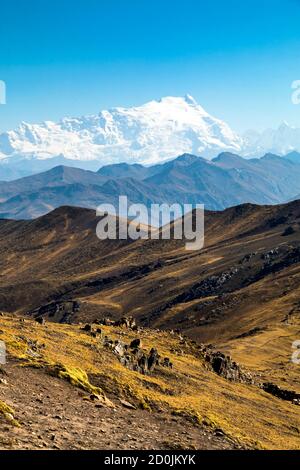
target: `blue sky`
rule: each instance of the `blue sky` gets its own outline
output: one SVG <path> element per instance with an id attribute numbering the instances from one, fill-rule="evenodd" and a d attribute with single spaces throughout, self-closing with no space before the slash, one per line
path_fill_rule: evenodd
<path id="1" fill-rule="evenodd" d="M 7 105 L 0 105 L 0 131 L 15 127 L 20 121 L 38 122 L 45 119 L 56 120 L 66 115 L 73 116 L 96 113 L 103 108 L 138 105 L 146 101 L 168 95 L 183 95 L 189 92 L 210 113 L 225 120 L 237 131 L 253 128 L 260 129 L 277 126 L 284 120 L 300 127 L 300 107 L 291 103 L 291 82 L 300 78 L 300 0 L 250 0 L 243 2 L 235 0 L 210 2 L 198 0 L 26 0 L 11 0 L 1 4 L 0 47 L 0 80 L 5 80 L 7 87 Z"/>

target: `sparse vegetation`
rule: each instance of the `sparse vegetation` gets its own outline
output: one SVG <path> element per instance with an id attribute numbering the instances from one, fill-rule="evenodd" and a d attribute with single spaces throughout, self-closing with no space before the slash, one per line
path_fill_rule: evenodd
<path id="1" fill-rule="evenodd" d="M 62 325 L 49 323 L 41 328 L 37 323 L 26 319 L 25 324 L 10 316 L 5 316 L 1 321 L 2 338 L 6 342 L 9 354 L 18 360 L 19 366 L 34 367 L 40 369 L 41 381 L 44 373 L 56 376 L 89 393 L 95 393 L 104 398 L 106 394 L 112 402 L 117 396 L 126 398 L 149 412 L 158 408 L 168 410 L 199 426 L 205 425 L 210 429 L 221 429 L 223 433 L 235 442 L 255 448 L 285 448 L 288 440 L 288 448 L 299 448 L 299 407 L 290 404 L 277 399 L 254 386 L 230 382 L 207 369 L 201 357 L 197 357 L 196 348 L 187 345 L 183 353 L 179 355 L 175 352 L 180 342 L 176 335 L 146 329 L 138 334 L 147 350 L 154 344 L 163 355 L 170 357 L 174 365 L 172 370 L 158 368 L 153 374 L 144 376 L 123 366 L 113 354 L 103 346 L 100 340 L 84 333 L 79 326 Z M 113 338 L 121 337 L 129 343 L 138 335 L 133 331 L 122 328 L 103 326 L 104 333 Z M 31 356 L 26 347 L 29 341 L 34 342 L 38 339 L 45 346 L 41 351 L 38 359 Z"/>
<path id="2" fill-rule="evenodd" d="M 18 421 L 14 418 L 14 414 L 15 414 L 14 410 L 4 402 L 0 400 L 0 418 L 3 417 L 6 421 L 15 426 L 19 426 L 19 425 Z"/>
<path id="3" fill-rule="evenodd" d="M 264 391 L 257 384 L 270 382 L 284 390 L 300 393 L 299 366 L 291 362 L 291 344 L 299 337 L 300 249 L 298 231 L 282 239 L 282 231 L 287 228 L 284 216 L 288 213 L 288 225 L 295 225 L 300 216 L 300 203 L 294 202 L 288 206 L 260 207 L 249 205 L 208 214 L 206 221 L 206 247 L 200 252 L 187 253 L 181 240 L 122 242 L 103 243 L 97 240 L 94 233 L 95 216 L 89 211 L 63 208 L 34 222 L 6 222 L 0 226 L 0 265 L 3 275 L 3 283 L 0 289 L 1 306 L 6 313 L 0 317 L 1 340 L 5 341 L 9 360 L 18 368 L 34 370 L 40 380 L 56 380 L 68 387 L 88 405 L 94 406 L 90 395 L 98 395 L 98 406 L 109 406 L 109 399 L 115 404 L 120 398 L 129 402 L 140 412 L 153 416 L 160 412 L 182 420 L 200 430 L 204 427 L 209 432 L 215 431 L 243 447 L 276 449 L 299 449 L 300 407 Z M 112 349 L 104 346 L 104 336 L 112 340 L 129 344 L 139 338 L 145 353 L 155 347 L 162 358 L 167 358 L 173 367 L 157 367 L 147 375 L 123 365 Z M 234 376 L 216 374 L 192 339 L 214 345 L 227 356 L 238 362 Z M 109 315 L 112 320 L 118 320 L 125 314 L 132 315 L 143 328 L 139 330 L 123 327 L 118 323 L 99 325 L 87 332 L 84 325 Z M 249 372 L 254 382 L 237 383 L 228 379 L 240 376 L 239 370 Z M 46 321 L 37 322 L 24 312 L 36 313 Z M 6 402 L 5 387 L 1 387 L 0 399 Z M 19 419 L 20 410 L 9 400 L 16 410 L 15 419 Z M 269 224 L 270 220 L 281 220 L 281 225 Z M 76 304 L 76 310 L 65 307 Z M 44 277 L 37 281 L 40 271 Z M 22 252 L 22 264 L 18 259 Z"/>

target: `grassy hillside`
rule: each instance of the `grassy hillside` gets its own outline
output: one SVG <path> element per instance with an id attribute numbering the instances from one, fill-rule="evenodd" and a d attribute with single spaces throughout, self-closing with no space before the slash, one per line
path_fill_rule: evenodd
<path id="1" fill-rule="evenodd" d="M 36 380 L 43 380 L 46 376 L 72 383 L 89 395 L 96 387 L 103 406 L 108 407 L 107 397 L 114 402 L 121 396 L 144 410 L 146 416 L 154 416 L 161 411 L 171 416 L 177 415 L 187 423 L 186 417 L 197 426 L 197 433 L 208 428 L 215 438 L 214 430 L 221 429 L 227 445 L 239 445 L 260 448 L 299 448 L 299 406 L 265 392 L 258 385 L 268 382 L 288 392 L 300 393 L 299 366 L 291 362 L 292 343 L 299 339 L 300 247 L 300 203 L 296 201 L 282 206 L 265 206 L 243 205 L 220 212 L 206 212 L 205 248 L 201 251 L 187 252 L 182 240 L 99 241 L 95 235 L 97 220 L 93 211 L 64 207 L 33 221 L 0 221 L 0 265 L 1 271 L 0 308 L 6 315 L 0 318 L 1 338 L 7 343 L 15 374 L 20 367 L 35 367 Z M 128 343 L 137 336 L 142 339 L 143 349 L 148 352 L 154 347 L 174 364 L 173 369 L 159 367 L 151 375 L 142 375 L 123 366 L 112 352 L 102 345 L 105 334 L 114 339 L 119 338 Z M 253 384 L 233 383 L 209 369 L 200 347 L 170 332 L 175 328 L 193 340 L 213 345 L 240 363 L 253 377 Z M 124 315 L 132 315 L 143 328 L 140 333 L 104 325 L 101 339 L 92 337 L 80 329 L 79 322 L 94 322 L 105 317 L 119 319 Z M 38 355 L 28 353 L 28 341 L 37 341 L 46 348 L 38 348 Z M 8 401 L 4 386 L 0 400 L 5 404 L 14 409 L 14 395 Z M 46 325 L 39 325 L 30 318 L 46 318 Z M 214 444 L 200 443 L 195 436 L 195 445 L 212 448 Z M 17 409 L 14 419 L 20 420 Z M 18 319 L 25 316 L 25 323 Z"/>
<path id="2" fill-rule="evenodd" d="M 41 325 L 31 320 L 21 321 L 13 316 L 3 316 L 1 320 L 1 339 L 5 341 L 8 347 L 9 361 L 15 369 L 33 368 L 38 370 L 40 383 L 44 382 L 46 375 L 59 377 L 61 381 L 70 382 L 74 387 L 74 394 L 77 387 L 83 391 L 82 400 L 88 401 L 93 408 L 95 403 L 89 399 L 90 394 L 97 394 L 99 403 L 110 409 L 114 407 L 120 397 L 144 410 L 144 418 L 156 412 L 172 414 L 193 422 L 196 428 L 207 428 L 208 433 L 218 429 L 219 434 L 223 433 L 228 441 L 251 448 L 299 448 L 300 416 L 299 407 L 274 397 L 253 385 L 231 382 L 209 370 L 196 345 L 187 341 L 182 341 L 178 335 L 147 329 L 135 332 L 123 327 L 110 327 L 102 326 L 102 338 L 94 338 L 82 330 L 80 325 L 64 325 L 52 323 Z M 142 348 L 148 352 L 154 345 L 161 355 L 169 357 L 173 364 L 172 370 L 158 366 L 149 376 L 128 369 L 122 365 L 114 354 L 103 345 L 103 338 L 106 334 L 112 339 L 121 339 L 125 344 L 138 337 L 142 340 Z M 14 419 L 22 427 L 27 425 L 22 421 L 21 408 L 16 409 L 12 399 L 7 405 L 14 409 Z M 0 386 L 0 397 L 5 403 L 6 395 L 5 387 Z M 11 384 L 12 388 L 18 384 Z"/>

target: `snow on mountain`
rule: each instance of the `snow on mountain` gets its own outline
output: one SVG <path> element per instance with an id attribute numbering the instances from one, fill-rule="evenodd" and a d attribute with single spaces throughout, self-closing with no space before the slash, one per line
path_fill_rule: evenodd
<path id="1" fill-rule="evenodd" d="M 165 97 L 157 101 L 153 100 L 141 106 L 129 108 L 118 107 L 101 111 L 98 115 L 85 116 L 78 118 L 65 118 L 58 122 L 46 121 L 40 124 L 30 124 L 23 122 L 16 130 L 0 133 L 0 179 L 11 179 L 47 170 L 56 165 L 65 165 L 94 170 L 104 165 L 122 162 L 133 163 L 141 163 L 147 165 L 159 163 L 169 160 L 181 154 L 188 153 L 212 159 L 222 152 L 230 152 L 247 157 L 260 157 L 269 152 L 282 155 L 295 150 L 300 152 L 300 130 L 285 123 L 276 130 L 269 129 L 261 133 L 249 131 L 242 137 L 238 135 L 224 122 L 208 114 L 189 94 L 184 97 Z"/>
<path id="2" fill-rule="evenodd" d="M 240 152 L 242 140 L 230 128 L 226 123 L 209 115 L 190 95 L 183 97 L 166 97 L 159 100 L 149 102 L 139 107 L 127 108 L 119 107 L 102 111 L 97 115 L 78 118 L 65 118 L 57 123 L 47 121 L 40 124 L 28 124 L 23 122 L 15 131 L 6 132 L 0 135 L 0 155 L 2 159 L 15 158 L 22 158 L 43 160 L 58 156 L 68 159 L 82 161 L 97 161 L 99 166 L 111 163 L 124 162 L 150 164 L 161 162 L 186 152 L 210 158 L 215 156 L 222 151 L 229 151 Z"/>
<path id="3" fill-rule="evenodd" d="M 259 157 L 267 153 L 273 153 L 279 155 L 285 155 L 293 151 L 300 151 L 300 129 L 290 125 L 285 121 L 276 129 L 267 129 L 261 133 L 254 131 L 249 131 L 244 134 L 243 139 L 244 140 L 242 154 L 243 156 L 250 157 L 254 156 Z"/>

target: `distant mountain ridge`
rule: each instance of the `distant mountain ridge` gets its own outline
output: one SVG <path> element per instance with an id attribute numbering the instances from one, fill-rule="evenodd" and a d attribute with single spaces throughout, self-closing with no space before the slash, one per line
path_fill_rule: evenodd
<path id="1" fill-rule="evenodd" d="M 164 97 L 157 101 L 153 100 L 139 107 L 125 108 L 118 107 L 102 111 L 97 115 L 63 119 L 57 123 L 49 121 L 38 124 L 22 123 L 17 129 L 0 134 L 0 179 L 13 179 L 17 175 L 24 176 L 49 169 L 61 164 L 95 170 L 100 166 L 121 162 L 150 164 L 161 163 L 183 153 L 188 152 L 210 158 L 225 150 L 237 152 L 241 150 L 241 139 L 225 122 L 210 115 L 191 97 L 187 95 L 183 97 Z"/>
<path id="2" fill-rule="evenodd" d="M 63 205 L 95 208 L 102 203 L 111 203 L 118 207 L 118 195 L 127 195 L 129 203 L 142 203 L 149 207 L 151 203 L 204 204 L 208 210 L 221 210 L 228 207 L 248 202 L 258 204 L 278 204 L 294 199 L 300 194 L 300 154 L 293 153 L 284 157 L 268 154 L 260 159 L 245 159 L 229 152 L 221 154 L 211 161 L 187 153 L 163 164 L 146 167 L 139 164 L 130 165 L 126 163 L 105 166 L 96 172 L 64 166 L 57 166 L 48 171 L 12 181 L 0 183 L 0 218 L 27 219 L 35 218 Z"/>
<path id="3" fill-rule="evenodd" d="M 152 165 L 166 162 L 181 154 L 188 153 L 210 159 L 223 152 L 231 152 L 247 158 L 260 157 L 267 153 L 282 155 L 300 150 L 300 130 L 284 123 L 276 130 L 267 130 L 261 133 L 250 131 L 241 136 L 232 130 L 227 123 L 211 115 L 189 95 L 182 97 L 169 96 L 130 108 L 119 107 L 103 110 L 99 114 L 72 118 L 66 117 L 57 122 L 48 121 L 38 124 L 22 122 L 18 128 L 0 134 L 0 180 L 11 180 L 48 170 L 56 166 L 62 165 L 96 171 L 99 167 L 118 163 Z"/>

